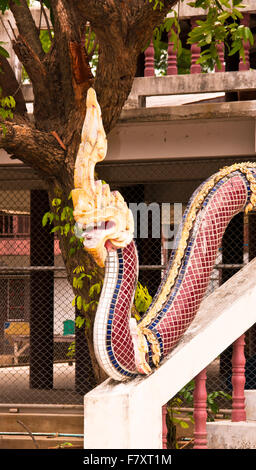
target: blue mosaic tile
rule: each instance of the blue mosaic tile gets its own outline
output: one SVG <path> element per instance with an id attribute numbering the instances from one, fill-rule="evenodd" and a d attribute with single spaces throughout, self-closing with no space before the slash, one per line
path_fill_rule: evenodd
<path id="1" fill-rule="evenodd" d="M 107 353 L 112 365 L 116 368 L 115 369 L 123 375 L 131 377 L 135 377 L 137 375 L 129 372 L 123 369 L 118 363 L 115 358 L 114 352 L 112 346 L 112 339 L 111 332 L 112 334 L 113 315 L 115 311 L 116 302 L 117 300 L 121 285 L 121 282 L 123 278 L 123 255 L 122 249 L 118 249 L 117 252 L 118 253 L 119 265 L 117 279 L 116 283 L 110 304 L 109 314 L 108 317 L 107 324 L 106 347 Z"/>

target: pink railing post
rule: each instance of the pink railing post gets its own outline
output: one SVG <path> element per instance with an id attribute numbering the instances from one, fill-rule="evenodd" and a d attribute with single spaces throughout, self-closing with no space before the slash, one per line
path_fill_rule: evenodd
<path id="1" fill-rule="evenodd" d="M 206 429 L 207 413 L 207 402 L 206 379 L 206 368 L 199 373 L 195 379 L 194 402 L 194 449 L 207 449 L 207 433 Z"/>
<path id="2" fill-rule="evenodd" d="M 190 73 L 193 74 L 197 73 L 201 73 L 201 65 L 196 63 L 200 56 L 201 48 L 196 45 L 197 44 L 192 44 L 191 47 L 191 62 Z M 197 18 L 191 18 L 191 25 L 192 29 L 197 26 L 196 22 Z"/>
<path id="3" fill-rule="evenodd" d="M 167 449 L 167 436 L 168 430 L 166 421 L 167 409 L 167 405 L 164 405 L 162 408 L 162 447 L 163 449 Z"/>
<path id="4" fill-rule="evenodd" d="M 239 71 L 249 70 L 250 68 L 250 61 L 249 57 L 250 47 L 249 41 L 244 42 L 244 48 L 245 62 L 244 62 L 242 57 L 240 57 L 239 67 Z M 245 26 L 249 27 L 250 17 L 250 13 L 245 13 L 244 12 L 243 17 L 241 20 L 241 24 Z"/>
<path id="5" fill-rule="evenodd" d="M 174 44 L 175 43 L 171 42 L 171 30 L 168 34 L 168 46 L 167 53 L 168 51 L 167 66 L 167 75 L 176 75 L 178 74 L 177 61 L 177 51 L 178 50 L 174 51 Z"/>
<path id="6" fill-rule="evenodd" d="M 154 48 L 153 41 L 151 41 L 149 46 L 148 47 L 145 51 L 145 59 L 144 76 L 147 77 L 151 76 L 155 76 L 154 63 Z"/>
<path id="7" fill-rule="evenodd" d="M 224 52 L 224 43 L 220 42 L 222 43 L 217 44 L 217 49 L 219 57 L 220 62 L 221 64 L 221 68 L 219 69 L 216 64 L 215 68 L 215 72 L 225 72 Z"/>
<path id="8" fill-rule="evenodd" d="M 236 340 L 233 345 L 232 366 L 232 383 L 233 387 L 232 400 L 232 414 L 231 419 L 233 422 L 244 421 L 246 420 L 245 401 L 244 388 L 246 379 L 245 378 L 245 365 L 246 361 L 244 353 L 245 335 L 244 334 Z"/>

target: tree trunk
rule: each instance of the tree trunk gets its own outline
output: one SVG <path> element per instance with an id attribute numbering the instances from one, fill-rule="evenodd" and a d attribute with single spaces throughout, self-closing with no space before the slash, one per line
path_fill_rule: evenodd
<path id="1" fill-rule="evenodd" d="M 99 298 L 99 293 L 92 298 L 89 294 L 92 285 L 103 281 L 104 275 L 104 270 L 98 267 L 89 254 L 80 246 L 75 253 L 70 254 L 70 248 L 74 245 L 70 244 L 70 240 L 74 233 L 70 231 L 65 235 L 58 231 L 59 242 L 63 260 L 66 268 L 68 282 L 69 282 L 73 290 L 75 296 L 81 296 L 86 304 L 87 304 L 93 300 L 95 301 L 91 308 L 84 313 L 83 307 L 80 311 L 80 316 L 86 318 L 86 322 L 81 326 L 87 341 L 89 354 L 96 383 L 98 384 L 107 378 L 106 374 L 99 366 L 95 354 L 93 344 L 93 327 L 96 310 L 97 302 Z M 64 184 L 58 184 L 58 186 L 50 184 L 49 191 L 49 196 L 50 204 L 56 196 L 62 200 L 59 213 L 61 213 L 62 208 L 69 206 L 72 208 L 72 203 L 68 196 L 73 188 L 73 178 L 70 183 L 68 174 L 66 178 L 67 184 L 65 184 L 65 178 L 63 174 Z M 76 275 L 74 271 L 79 266 L 83 266 L 86 274 L 95 273 L 92 280 L 87 277 L 83 277 L 83 286 L 79 289 L 73 286 L 73 280 Z M 63 220 L 63 227 L 66 222 Z M 54 211 L 54 207 L 52 207 L 52 211 Z M 77 314 L 79 310 L 76 308 Z"/>

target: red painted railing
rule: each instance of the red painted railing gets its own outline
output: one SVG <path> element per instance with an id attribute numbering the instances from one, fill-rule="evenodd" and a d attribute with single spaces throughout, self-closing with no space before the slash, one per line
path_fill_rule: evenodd
<path id="1" fill-rule="evenodd" d="M 152 40 L 149 46 L 145 51 L 144 56 L 145 54 L 145 59 L 144 76 L 146 77 L 155 75 L 154 64 L 154 49 L 153 42 Z"/>
<path id="2" fill-rule="evenodd" d="M 167 53 L 168 51 L 167 62 L 167 75 L 176 75 L 178 74 L 177 61 L 177 54 L 173 42 L 171 42 L 171 32 L 169 32 L 168 37 L 168 46 Z"/>
<path id="3" fill-rule="evenodd" d="M 167 61 L 167 75 L 177 75 L 178 72 L 177 67 L 177 53 L 174 49 L 174 44 L 170 40 L 171 35 L 169 31 L 168 38 Z M 152 40 L 149 46 L 145 52 L 145 63 L 144 76 L 146 77 L 155 75 L 154 64 L 154 48 Z M 191 44 L 191 60 L 190 73 L 193 74 L 197 73 L 201 73 L 201 65 L 196 63 L 200 55 L 200 48 L 195 44 Z M 245 62 L 241 57 L 239 64 L 239 71 L 248 70 L 250 69 L 250 46 L 249 41 L 244 42 L 244 48 Z M 217 46 L 219 53 L 219 57 L 221 65 L 221 69 L 215 68 L 216 72 L 225 72 L 224 51 L 224 46 L 222 42 Z M 240 23 L 246 26 L 250 26 L 250 13 L 244 12 Z M 191 29 L 197 26 L 196 21 L 198 18 L 193 16 L 190 20 Z"/>
<path id="4" fill-rule="evenodd" d="M 249 70 L 250 66 L 249 54 L 250 50 L 249 43 L 248 41 L 246 42 L 244 42 L 244 47 L 245 63 L 240 57 L 239 69 L 240 71 L 245 70 Z M 244 13 L 243 18 L 242 20 L 241 18 L 241 24 L 242 24 L 249 27 L 250 21 L 250 14 L 248 13 Z"/>
<path id="5" fill-rule="evenodd" d="M 244 421 L 246 420 L 245 402 L 244 389 L 246 380 L 245 377 L 245 367 L 246 361 L 244 353 L 245 336 L 244 334 L 239 338 L 237 339 L 233 345 L 232 368 L 232 384 L 233 388 L 232 401 L 232 416 L 231 418 L 233 422 Z"/>
<path id="6" fill-rule="evenodd" d="M 207 433 L 206 429 L 207 413 L 207 402 L 206 379 L 207 375 L 206 372 L 206 368 L 199 373 L 195 379 L 194 402 L 194 448 L 199 449 L 203 449 L 207 448 Z"/>
<path id="7" fill-rule="evenodd" d="M 245 334 L 244 334 L 236 340 L 233 345 L 232 366 L 232 384 L 233 388 L 232 395 L 232 409 L 231 418 L 232 422 L 246 421 L 245 399 L 244 390 L 246 381 L 245 374 L 245 367 L 246 361 L 244 352 L 245 340 Z M 194 402 L 194 411 L 193 415 L 194 419 L 194 449 L 207 449 L 207 432 L 206 428 L 207 416 L 207 400 L 206 377 L 207 379 L 206 368 L 199 373 L 195 379 Z M 167 410 L 166 405 L 162 408 L 163 423 L 162 436 L 163 449 L 167 449 L 167 435 L 166 416 Z"/>

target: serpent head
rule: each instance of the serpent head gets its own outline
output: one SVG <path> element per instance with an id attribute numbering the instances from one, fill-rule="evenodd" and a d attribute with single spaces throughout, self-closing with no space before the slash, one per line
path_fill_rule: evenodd
<path id="1" fill-rule="evenodd" d="M 80 229 L 84 247 L 93 257 L 99 266 L 104 267 L 107 254 L 107 250 L 111 250 L 124 247 L 133 239 L 134 223 L 132 214 L 120 193 L 117 191 L 110 192 L 109 184 L 104 184 L 100 181 L 96 181 L 96 191 L 95 198 L 91 199 L 86 190 L 73 190 L 72 194 L 74 205 L 74 217 L 77 222 Z"/>
<path id="2" fill-rule="evenodd" d="M 83 242 L 85 250 L 91 254 L 99 266 L 104 267 L 107 250 L 121 248 L 130 243 L 133 237 L 134 227 L 134 223 L 132 214 L 120 193 L 116 191 L 111 192 L 108 184 L 103 184 L 101 180 L 94 181 L 94 171 L 96 163 L 104 159 L 107 151 L 107 142 L 105 132 L 103 127 L 100 108 L 97 100 L 95 91 L 91 87 L 87 94 L 87 111 L 82 131 L 81 142 L 76 159 L 74 179 L 75 188 L 72 192 L 72 197 L 74 208 L 74 217 L 79 227 L 80 235 L 84 240 Z"/>

